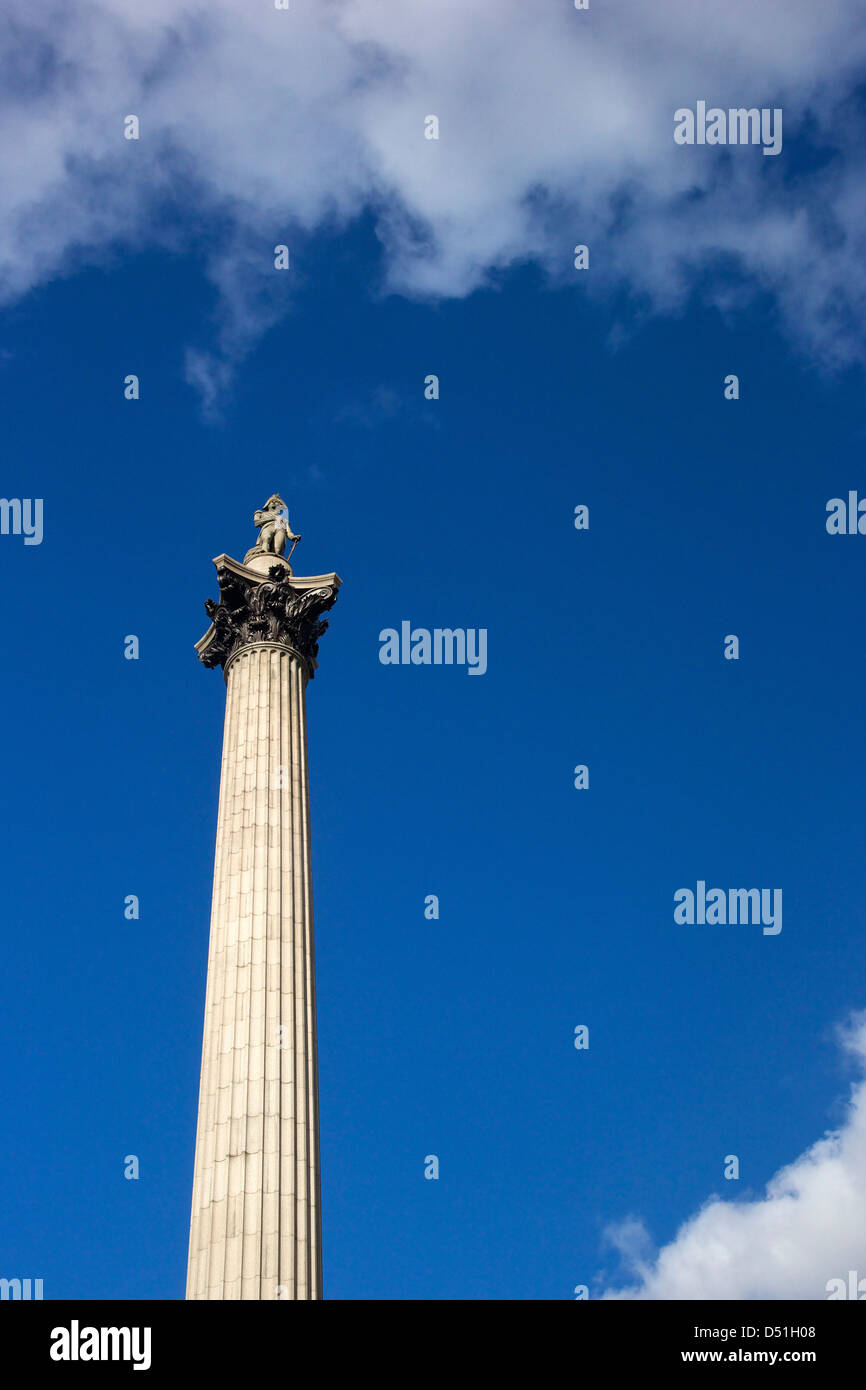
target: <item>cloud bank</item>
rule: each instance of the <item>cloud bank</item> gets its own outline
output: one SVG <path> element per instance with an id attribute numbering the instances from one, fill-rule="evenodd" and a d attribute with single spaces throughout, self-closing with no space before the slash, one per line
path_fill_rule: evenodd
<path id="1" fill-rule="evenodd" d="M 859 1296 L 866 1299 L 866 1016 L 858 1015 L 841 1037 L 846 1048 L 856 1060 L 862 1076 L 853 1087 L 845 1121 L 772 1178 L 762 1199 L 740 1203 L 713 1199 L 681 1228 L 674 1240 L 654 1255 L 643 1223 L 633 1217 L 608 1233 L 632 1275 L 629 1287 L 607 1290 L 602 1297 L 610 1299 L 663 1300 L 722 1300 L 823 1299 L 849 1296 L 849 1270 L 864 1282 Z M 844 1284 L 827 1287 L 834 1278 Z"/>
<path id="2" fill-rule="evenodd" d="M 866 58 L 866 28 L 849 0 L 735 0 L 709 7 L 690 0 L 625 0 L 580 11 L 562 0 L 290 0 L 291 9 L 278 11 L 270 0 L 41 0 L 7 0 L 0 23 L 0 126 L 5 168 L 0 190 L 0 304 L 105 255 L 157 246 L 199 251 L 221 305 L 212 342 L 187 356 L 188 376 L 206 394 L 220 391 L 226 371 L 287 308 L 286 291 L 273 267 L 273 245 L 344 229 L 363 214 L 372 218 L 382 247 L 379 289 L 433 299 L 467 295 L 516 263 L 537 262 L 554 283 L 579 283 L 581 293 L 627 292 L 630 316 L 679 312 L 694 291 L 733 314 L 755 292 L 770 295 L 780 324 L 801 353 L 832 368 L 863 360 L 866 298 L 866 173 L 859 88 Z M 759 147 L 676 146 L 673 111 L 700 101 L 723 107 L 782 107 L 785 144 L 780 156 L 767 160 Z M 590 273 L 574 272 L 571 249 L 579 242 L 591 247 Z M 140 118 L 140 140 L 122 138 L 127 114 Z M 424 139 L 424 119 L 438 116 L 440 139 Z"/>

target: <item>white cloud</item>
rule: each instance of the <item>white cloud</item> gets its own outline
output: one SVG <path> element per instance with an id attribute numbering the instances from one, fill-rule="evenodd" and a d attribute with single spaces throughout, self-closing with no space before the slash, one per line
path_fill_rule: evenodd
<path id="1" fill-rule="evenodd" d="M 1 21 L 6 59 L 0 65 L 0 135 L 7 163 L 0 190 L 0 302 L 121 246 L 134 251 L 153 243 L 196 248 L 222 299 L 214 341 L 191 345 L 190 376 L 213 396 L 224 387 L 218 366 L 237 360 L 288 305 L 271 260 L 275 243 L 344 227 L 365 210 L 372 214 L 384 247 L 383 287 L 411 296 L 465 296 L 499 269 L 533 258 L 557 281 L 574 282 L 570 248 L 578 241 L 591 244 L 590 293 L 625 284 L 644 313 L 678 311 L 700 275 L 703 293 L 724 307 L 742 302 L 742 289 L 713 271 L 723 257 L 747 285 L 774 293 L 780 318 L 800 350 L 832 365 L 863 360 L 866 301 L 866 164 L 854 96 L 866 55 L 866 33 L 855 6 L 836 0 L 732 0 L 712 8 L 686 0 L 627 0 L 581 12 L 558 0 L 293 0 L 287 12 L 263 0 L 75 0 L 7 0 Z M 764 158 L 758 148 L 677 147 L 673 141 L 673 111 L 700 99 L 723 106 L 782 106 L 786 147 L 778 158 Z M 791 164 L 798 131 L 820 155 L 818 163 Z M 141 140 L 124 141 L 121 121 L 131 112 L 141 119 Z M 439 116 L 440 141 L 424 140 L 423 119 Z"/>
<path id="2" fill-rule="evenodd" d="M 652 1300 L 716 1300 L 828 1299 L 827 1284 L 833 1278 L 847 1282 L 850 1270 L 866 1281 L 866 1014 L 857 1016 L 842 1036 L 862 1075 L 853 1087 L 845 1121 L 772 1178 L 762 1199 L 740 1202 L 722 1201 L 715 1197 L 681 1228 L 672 1242 L 654 1254 L 643 1223 L 632 1217 L 608 1233 L 633 1281 L 627 1288 L 606 1290 L 605 1298 Z"/>

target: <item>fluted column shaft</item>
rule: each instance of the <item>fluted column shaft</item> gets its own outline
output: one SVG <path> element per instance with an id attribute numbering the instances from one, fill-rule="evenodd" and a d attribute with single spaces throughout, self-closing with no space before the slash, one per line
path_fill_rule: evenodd
<path id="1" fill-rule="evenodd" d="M 321 1265 L 315 994 L 305 702 L 306 663 L 288 646 L 263 643 L 242 647 L 228 664 L 226 709 L 217 831 L 187 1289 L 187 1299 L 320 1299 Z"/>

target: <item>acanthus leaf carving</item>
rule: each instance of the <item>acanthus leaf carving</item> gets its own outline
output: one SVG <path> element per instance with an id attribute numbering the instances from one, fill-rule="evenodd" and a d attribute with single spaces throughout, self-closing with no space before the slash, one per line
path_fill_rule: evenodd
<path id="1" fill-rule="evenodd" d="M 338 596 L 338 585 L 327 585 L 313 589 L 299 590 L 292 586 L 289 571 L 283 565 L 274 565 L 268 572 L 268 579 L 259 581 L 243 578 L 224 566 L 217 569 L 221 601 L 205 600 L 205 608 L 212 623 L 210 639 L 199 657 L 206 667 L 224 666 L 241 647 L 260 642 L 273 643 L 295 649 L 307 663 L 309 677 L 313 677 L 317 665 L 318 643 L 329 624 L 321 615 L 332 607 Z"/>

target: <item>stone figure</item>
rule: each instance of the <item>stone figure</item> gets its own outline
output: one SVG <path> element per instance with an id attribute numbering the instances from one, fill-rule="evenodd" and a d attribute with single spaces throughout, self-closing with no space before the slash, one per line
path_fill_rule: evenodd
<path id="1" fill-rule="evenodd" d="M 243 563 L 248 563 L 254 556 L 271 554 L 283 557 L 288 539 L 293 542 L 290 556 L 302 536 L 292 533 L 289 524 L 287 505 L 278 494 L 273 494 L 267 501 L 264 507 L 254 513 L 254 523 L 260 532 L 257 544 L 247 552 Z"/>

